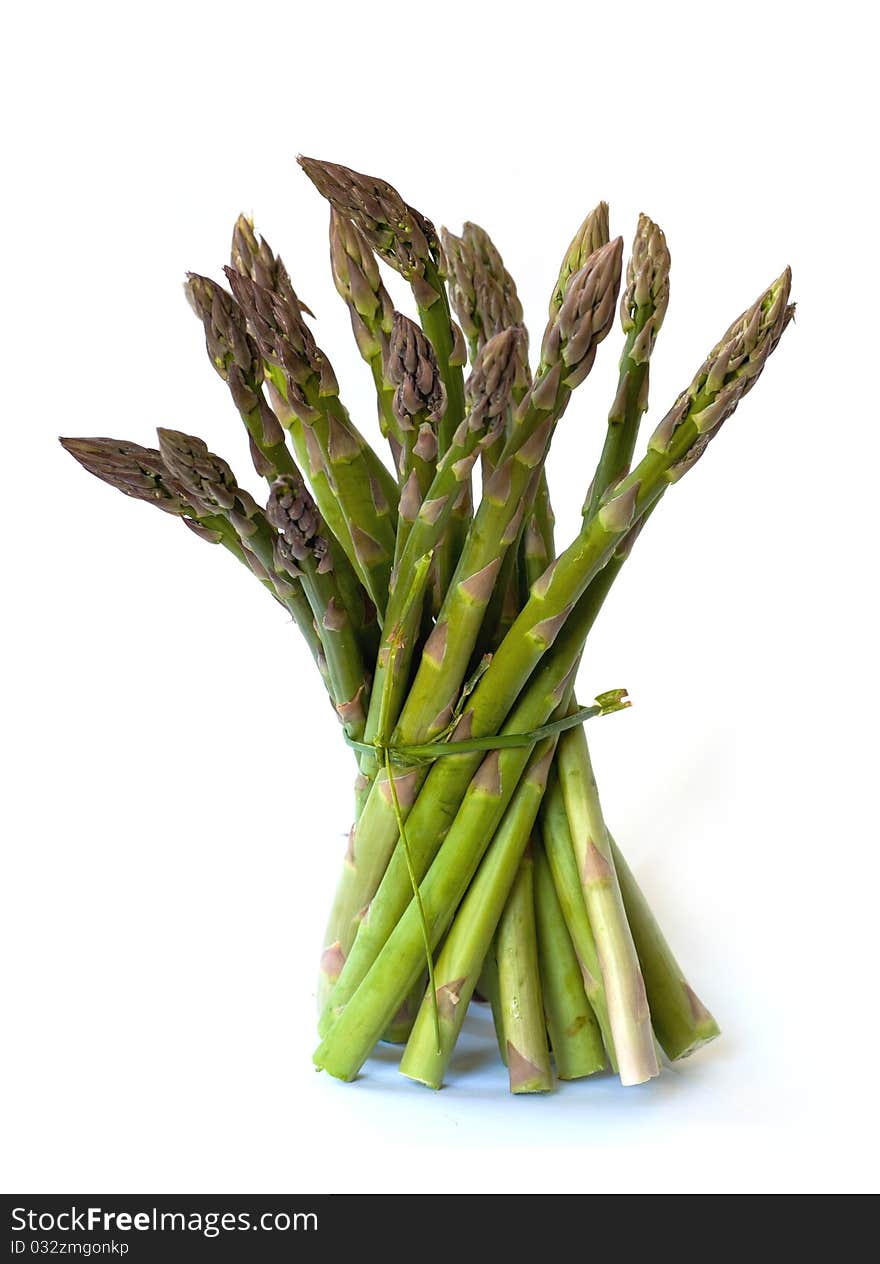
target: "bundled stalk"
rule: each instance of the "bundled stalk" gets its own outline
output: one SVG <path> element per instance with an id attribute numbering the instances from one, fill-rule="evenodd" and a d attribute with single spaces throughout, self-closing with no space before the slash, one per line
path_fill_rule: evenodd
<path id="1" fill-rule="evenodd" d="M 468 1007 L 489 1000 L 512 1093 L 535 1093 L 609 1069 L 625 1084 L 642 1083 L 719 1035 L 716 1021 L 687 981 L 606 823 L 587 744 L 585 721 L 627 707 L 626 690 L 608 690 L 587 707 L 578 705 L 574 687 L 590 631 L 639 535 L 666 492 L 692 468 L 760 375 L 794 312 L 786 269 L 724 333 L 638 453 L 640 423 L 649 406 L 649 366 L 669 302 L 670 256 L 662 229 L 640 216 L 620 297 L 621 366 L 576 535 L 557 555 L 546 463 L 553 436 L 613 328 L 625 260 L 623 239 L 610 237 L 608 205 L 600 203 L 581 223 L 559 265 L 534 367 L 515 282 L 490 236 L 475 223 L 442 235 L 387 182 L 330 162 L 299 160 L 330 208 L 330 269 L 376 391 L 379 427 L 390 448 L 391 469 L 352 420 L 285 265 L 244 216 L 234 226 L 228 285 L 191 273 L 185 292 L 203 327 L 208 354 L 244 424 L 256 473 L 269 483 L 264 508 L 201 438 L 160 427 L 158 449 L 106 438 L 61 440 L 83 467 L 117 489 L 179 518 L 201 539 L 225 547 L 286 610 L 306 643 L 356 763 L 355 817 L 320 959 L 317 1066 L 346 1081 L 356 1078 L 379 1040 L 402 1042 L 401 1073 L 435 1089 L 444 1083 Z M 382 262 L 399 272 L 413 289 L 413 316 L 395 310 L 380 275 Z"/>

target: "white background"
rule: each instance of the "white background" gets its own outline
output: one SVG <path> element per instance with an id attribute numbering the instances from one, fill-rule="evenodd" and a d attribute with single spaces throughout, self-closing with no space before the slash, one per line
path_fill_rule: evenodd
<path id="1" fill-rule="evenodd" d="M 4 878 L 3 1188 L 126 1192 L 867 1191 L 877 1187 L 877 675 L 876 671 L 877 245 L 871 185 L 876 119 L 874 19 L 868 4 L 625 5 L 602 17 L 593 6 L 547 1 L 535 5 L 41 4 L 7 14 L 2 88 L 7 181 L 3 202 Z M 350 764 L 293 630 L 253 581 L 177 524 L 89 479 L 56 444 L 56 434 L 115 434 L 148 443 L 157 423 L 200 432 L 245 475 L 249 464 L 239 423 L 179 289 L 185 268 L 220 274 L 235 214 L 246 209 L 289 265 L 358 422 L 374 435 L 369 383 L 326 269 L 326 207 L 293 163 L 298 150 L 383 175 L 440 224 L 475 219 L 490 230 L 519 281 L 535 348 L 561 252 L 585 212 L 602 196 L 627 242 L 642 208 L 665 227 L 673 258 L 671 305 L 652 369 L 652 419 L 657 420 L 732 318 L 790 261 L 799 314 L 761 382 L 705 459 L 656 514 L 597 629 L 582 674 L 582 694 L 625 684 L 635 706 L 590 733 L 607 813 L 694 983 L 724 1025 L 724 1040 L 649 1086 L 625 1091 L 609 1079 L 567 1085 L 550 1098 L 510 1099 L 486 1029 L 478 1025 L 438 1096 L 401 1079 L 386 1055 L 349 1087 L 311 1070 L 315 959 L 348 823 Z M 572 535 L 611 399 L 619 336 L 613 334 L 560 429 L 550 469 L 562 544 Z"/>

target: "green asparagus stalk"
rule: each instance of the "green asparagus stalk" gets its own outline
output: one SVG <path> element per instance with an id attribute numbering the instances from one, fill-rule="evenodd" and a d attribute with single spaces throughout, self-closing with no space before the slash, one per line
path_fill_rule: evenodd
<path id="1" fill-rule="evenodd" d="M 179 518 L 192 532 L 208 542 L 221 544 L 256 576 L 273 597 L 288 609 L 302 634 L 326 682 L 328 678 L 323 646 L 313 621 L 308 603 L 302 590 L 285 575 L 258 558 L 224 514 L 195 499 L 167 467 L 160 452 L 127 441 L 105 438 L 61 438 L 60 443 L 87 471 L 130 497 L 147 502 Z"/>
<path id="2" fill-rule="evenodd" d="M 268 521 L 280 532 L 275 553 L 281 552 L 281 560 L 287 573 L 299 576 L 322 638 L 332 691 L 340 718 L 349 737 L 359 741 L 364 735 L 369 682 L 356 635 L 334 574 L 330 549 L 318 510 L 301 477 L 289 475 L 276 480 L 272 485 L 267 511 Z"/>
<path id="3" fill-rule="evenodd" d="M 548 547 L 547 533 L 539 519 L 537 511 L 533 510 L 522 540 L 522 575 L 524 583 L 524 599 L 527 599 L 527 593 L 533 583 L 537 581 L 546 570 L 554 554 L 552 547 L 552 524 L 548 522 L 550 538 L 550 547 Z M 549 507 L 549 496 L 547 502 Z"/>
<path id="4" fill-rule="evenodd" d="M 236 221 L 230 253 L 231 263 L 236 272 L 274 293 L 300 311 L 311 317 L 312 312 L 298 296 L 279 255 L 274 254 L 266 239 L 256 234 L 252 220 L 241 214 Z M 325 529 L 333 558 L 333 568 L 345 597 L 345 604 L 356 614 L 368 600 L 363 587 L 340 544 L 334 527 L 339 525 L 340 517 L 337 513 L 333 524 L 325 516 Z M 283 411 L 288 411 L 270 376 L 266 386 Z M 363 644 L 376 653 L 376 643 L 362 631 Z M 304 445 L 301 450 L 304 465 L 306 453 Z M 355 618 L 355 623 L 364 623 L 363 619 Z M 278 474 L 291 472 L 278 470 Z M 325 494 L 325 502 L 331 498 Z"/>
<path id="5" fill-rule="evenodd" d="M 529 587 L 537 576 L 525 579 L 526 559 L 522 559 L 523 575 L 519 574 L 524 534 L 531 524 L 527 517 L 521 525 L 517 546 L 510 549 L 505 557 L 487 617 L 490 635 L 484 638 L 485 648 L 494 650 L 512 625 L 520 606 L 520 590 L 523 579 Z M 551 322 L 558 316 L 571 278 L 582 268 L 591 255 L 610 242 L 608 204 L 601 201 L 586 217 L 565 252 L 556 283 L 551 294 L 549 309 Z M 551 541 L 553 519 L 545 473 L 543 469 L 529 502 L 535 506 L 536 523 Z"/>
<path id="6" fill-rule="evenodd" d="M 653 436 L 646 457 L 533 589 L 525 608 L 472 695 L 458 725 L 457 734 L 488 735 L 495 732 L 535 665 L 558 637 L 562 649 L 551 657 L 551 670 L 574 671 L 584 639 L 607 591 L 600 582 L 591 590 L 588 585 L 670 483 L 678 480 L 703 451 L 708 441 L 758 377 L 791 315 L 787 302 L 791 277 L 787 271 L 732 325 Z M 369 919 L 361 922 L 358 942 L 369 924 L 374 930 L 366 951 L 350 954 L 333 993 L 338 1009 L 337 990 L 363 982 L 329 1032 L 317 1056 L 319 1064 L 338 1065 L 344 1041 L 393 982 L 382 964 L 389 919 L 393 927 L 401 897 L 400 877 L 389 867 L 381 930 L 375 928 L 378 897 L 371 902 Z M 436 763 L 419 798 L 419 816 L 411 813 L 406 825 L 413 858 L 430 856 L 454 818 L 463 791 L 475 770 L 471 757 L 459 756 Z M 543 710 L 548 672 L 543 671 L 514 712 L 528 717 L 524 727 L 544 722 L 560 698 Z M 370 1047 L 351 1046 L 347 1058 L 349 1068 L 368 1055 Z M 446 862 L 454 870 L 462 861 L 457 847 L 450 852 Z M 416 799 L 417 777 L 414 771 L 407 792 L 409 805 Z M 372 793 L 361 818 L 362 825 L 374 799 Z M 391 1014 L 403 996 L 393 996 Z"/>
<path id="7" fill-rule="evenodd" d="M 391 444 L 396 466 L 401 440 L 393 407 L 395 388 L 386 373 L 386 362 L 394 315 L 393 302 L 382 282 L 373 249 L 353 223 L 330 206 L 330 246 L 331 268 L 335 286 L 348 308 L 355 340 L 362 357 L 370 367 L 376 389 L 380 428 Z"/>
<path id="8" fill-rule="evenodd" d="M 315 478 L 321 485 L 322 503 L 331 516 L 324 512 L 324 533 L 329 543 L 333 569 L 343 596 L 345 605 L 353 621 L 363 653 L 367 659 L 374 659 L 378 643 L 377 629 L 374 609 L 346 553 L 339 543 L 339 530 L 346 534 L 344 522 L 331 488 L 321 473 Z M 256 234 L 252 221 L 242 215 L 238 218 L 233 233 L 231 259 L 234 270 L 274 293 L 303 313 L 312 315 L 311 311 L 297 296 L 282 260 L 274 254 L 266 240 Z M 267 385 L 277 404 L 284 410 L 287 422 L 292 421 L 288 408 L 269 378 Z M 269 478 L 295 471 L 286 468 L 266 471 Z M 308 455 L 303 437 L 298 454 L 304 465 Z"/>
<path id="9" fill-rule="evenodd" d="M 621 320 L 625 336 L 624 350 L 621 356 L 618 389 L 609 415 L 607 433 L 601 456 L 583 510 L 584 516 L 589 517 L 597 511 L 607 488 L 620 481 L 628 472 L 637 437 L 641 417 L 647 408 L 649 379 L 649 360 L 668 305 L 670 257 L 662 230 L 642 213 L 627 268 L 627 284 L 621 300 Z"/>
<path id="10" fill-rule="evenodd" d="M 502 330 L 523 323 L 523 311 L 513 278 L 506 268 L 500 253 L 485 230 L 473 223 L 465 223 L 461 238 L 443 229 L 442 238 L 450 273 L 449 289 L 452 306 L 462 326 L 469 346 L 472 363 L 487 340 Z M 518 405 L 532 379 L 528 361 L 528 344 L 524 338 L 512 396 L 513 403 Z M 496 441 L 484 450 L 482 458 L 484 479 L 490 475 L 499 459 L 505 436 L 501 433 Z"/>
<path id="11" fill-rule="evenodd" d="M 447 407 L 438 429 L 439 453 L 446 452 L 464 415 L 465 404 L 462 368 L 467 357 L 462 331 L 452 319 L 445 285 L 446 263 L 434 226 L 426 217 L 405 202 L 395 188 L 382 179 L 358 173 L 346 167 L 300 156 L 298 161 L 315 186 L 337 212 L 354 224 L 376 253 L 409 281 L 416 302 L 420 323 L 434 351 L 447 396 Z M 472 515 L 472 498 L 469 478 L 453 505 L 448 529 L 434 559 L 434 610 L 438 610 L 460 552 L 466 529 Z"/>
<path id="12" fill-rule="evenodd" d="M 539 971 L 535 912 L 533 859 L 530 847 L 521 858 L 514 883 L 498 926 L 497 945 L 500 997 L 506 1047 L 510 1090 L 515 1094 L 551 1091 L 553 1083 Z"/>
<path id="13" fill-rule="evenodd" d="M 303 460 L 321 512 L 348 555 L 380 616 L 384 614 L 394 550 L 397 489 L 393 480 L 352 423 L 339 397 L 333 368 L 316 343 L 295 303 L 257 285 L 253 280 L 227 268 L 233 291 L 253 328 L 261 354 L 274 367 L 273 384 L 287 409 L 281 419 L 289 426 L 299 458 Z"/>
<path id="14" fill-rule="evenodd" d="M 262 357 L 254 340 L 247 331 L 245 318 L 238 305 L 230 295 L 209 278 L 190 272 L 184 290 L 190 305 L 203 324 L 209 360 L 227 385 L 248 432 L 252 458 L 256 471 L 268 479 L 296 472 L 296 466 L 286 444 L 284 430 L 263 395 L 264 370 Z"/>
<path id="15" fill-rule="evenodd" d="M 494 938 L 486 956 L 475 993 L 484 998 L 489 1005 L 499 1058 L 503 1066 L 507 1068 L 507 1050 L 504 1032 L 504 1027 L 499 988 L 496 943 Z"/>
<path id="16" fill-rule="evenodd" d="M 437 430 L 446 409 L 446 393 L 432 347 L 419 327 L 399 312 L 395 311 L 385 373 L 396 388 L 392 406 L 400 437 L 399 478 L 401 487 L 395 561 L 399 562 L 411 528 L 431 487 L 436 470 L 438 449 Z"/>
<path id="17" fill-rule="evenodd" d="M 606 1062 L 601 1032 L 586 994 L 578 959 L 567 929 L 544 848 L 539 839 L 533 850 L 536 918 L 541 989 L 551 1047 L 558 1077 L 563 1080 L 583 1078 L 604 1069 Z"/>
<path id="18" fill-rule="evenodd" d="M 585 994 L 598 1023 L 612 1069 L 617 1071 L 617 1062 L 607 1002 L 595 940 L 586 909 L 558 774 L 555 766 L 549 775 L 547 792 L 542 803 L 540 823 L 545 854 L 564 921 L 578 962 Z"/>
<path id="19" fill-rule="evenodd" d="M 504 264 L 501 255 L 485 230 L 472 223 L 466 223 L 460 238 L 444 229 L 443 240 L 451 275 L 451 302 L 465 331 L 473 361 L 486 339 L 501 329 L 522 321 L 522 308 L 513 279 Z M 478 648 L 479 653 L 490 652 L 501 637 L 494 631 L 503 627 L 512 607 L 516 605 L 518 581 L 518 549 L 510 546 L 504 556 L 484 618 Z M 485 446 L 481 455 L 483 484 L 487 483 L 499 462 L 512 422 L 512 407 L 507 426 L 492 443 Z M 512 397 L 512 405 L 519 405 L 531 381 L 527 341 L 524 337 Z"/>
<path id="20" fill-rule="evenodd" d="M 434 969 L 442 1041 L 438 1049 L 435 1033 L 433 1000 L 429 994 L 424 998 L 399 1068 L 403 1074 L 439 1090 L 472 996 L 510 893 L 541 801 L 556 741 L 546 740 L 524 774 L 450 928 Z M 523 1042 L 513 1040 L 519 1051 Z"/>
<path id="21" fill-rule="evenodd" d="M 624 909 L 585 737 L 580 727 L 564 734 L 559 745 L 559 775 L 587 913 L 595 938 L 621 1082 L 625 1085 L 639 1084 L 659 1074 L 645 985 Z"/>
<path id="22" fill-rule="evenodd" d="M 645 899 L 628 865 L 613 839 L 608 837 L 627 917 L 641 965 L 654 1030 L 664 1052 L 671 1061 L 688 1056 L 698 1048 L 720 1035 L 718 1024 L 686 980 Z"/>
<path id="23" fill-rule="evenodd" d="M 484 996 L 490 1005 L 498 1050 L 502 1063 L 507 1066 L 507 1054 L 503 1031 L 503 1019 L 501 1011 L 498 981 L 498 973 L 496 948 L 494 939 L 487 952 L 477 986 L 477 990 Z"/>

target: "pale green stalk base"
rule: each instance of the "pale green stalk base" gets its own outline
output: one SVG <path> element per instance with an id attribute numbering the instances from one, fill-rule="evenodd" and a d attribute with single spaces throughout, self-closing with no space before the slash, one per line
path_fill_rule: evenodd
<path id="1" fill-rule="evenodd" d="M 499 1054 L 503 1064 L 507 1066 L 507 1054 L 503 1032 L 503 1022 L 501 1013 L 498 983 L 498 973 L 496 949 L 494 939 L 487 952 L 477 986 L 477 990 L 486 997 L 490 1006 Z"/>
<path id="2" fill-rule="evenodd" d="M 499 990 L 507 1055 L 510 1091 L 515 1094 L 539 1093 L 552 1090 L 553 1083 L 540 982 L 536 934 L 533 861 L 530 849 L 521 859 L 512 890 L 498 925 L 497 950 Z"/>
<path id="3" fill-rule="evenodd" d="M 595 941 L 586 910 L 558 775 L 554 766 L 551 772 L 541 811 L 541 828 L 544 847 L 562 913 L 577 959 L 586 995 L 603 1035 L 605 1048 L 612 1069 L 616 1071 L 617 1067 L 607 1003 Z"/>
<path id="4" fill-rule="evenodd" d="M 433 1003 L 429 993 L 424 999 L 400 1067 L 404 1075 L 434 1088 L 440 1088 L 469 1004 L 492 944 L 493 937 L 512 888 L 523 852 L 527 845 L 540 802 L 544 782 L 527 774 L 520 783 L 471 885 L 453 921 L 435 967 L 435 980 L 441 1039 L 438 1047 L 435 1032 Z M 491 985 L 497 1001 L 498 983 L 496 963 Z"/>
<path id="5" fill-rule="evenodd" d="M 534 849 L 535 904 L 541 988 L 552 1053 L 558 1077 L 564 1080 L 584 1078 L 605 1068 L 606 1060 L 601 1031 L 586 995 L 577 956 L 568 933 L 543 845 L 536 842 Z"/>
<path id="6" fill-rule="evenodd" d="M 559 744 L 559 775 L 586 907 L 598 951 L 620 1079 L 625 1086 L 644 1082 L 659 1074 L 646 991 L 623 903 L 582 726 L 563 735 Z"/>

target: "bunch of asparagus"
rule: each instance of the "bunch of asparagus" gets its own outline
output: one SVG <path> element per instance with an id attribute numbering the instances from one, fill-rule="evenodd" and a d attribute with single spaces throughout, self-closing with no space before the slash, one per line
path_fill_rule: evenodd
<path id="1" fill-rule="evenodd" d="M 348 308 L 355 340 L 375 382 L 380 430 L 389 445 L 393 474 L 353 423 L 284 264 L 244 216 L 235 224 L 227 289 L 203 276 L 189 275 L 185 292 L 204 329 L 209 359 L 226 384 L 248 433 L 254 469 L 269 485 L 265 507 L 240 485 L 229 465 L 195 436 L 160 428 L 158 450 L 107 438 L 61 440 L 86 469 L 130 496 L 150 502 L 235 556 L 291 615 L 315 662 L 357 764 L 355 816 L 320 961 L 318 1067 L 353 1080 L 381 1039 L 405 1044 L 400 1071 L 439 1089 L 471 1000 L 490 1003 L 512 1093 L 547 1092 L 558 1078 L 583 1078 L 610 1066 L 626 1085 L 656 1077 L 660 1058 L 681 1059 L 719 1034 L 714 1018 L 686 981 L 604 819 L 582 721 L 626 704 L 621 690 L 579 709 L 574 686 L 587 636 L 641 529 L 665 492 L 689 470 L 759 376 L 793 314 L 788 269 L 729 327 L 656 427 L 634 464 L 640 421 L 648 406 L 649 365 L 668 304 L 670 257 L 662 229 L 642 214 L 625 268 L 622 238 L 610 239 L 607 204 L 590 211 L 562 258 L 534 371 L 517 288 L 489 234 L 475 224 L 442 235 L 388 183 L 335 164 L 300 157 L 300 165 L 330 205 L 330 258 L 335 287 Z M 620 310 L 623 341 L 618 384 L 576 538 L 557 556 L 545 464 L 554 431 Z M 376 260 L 395 268 L 411 286 L 418 321 L 394 310 Z"/>

